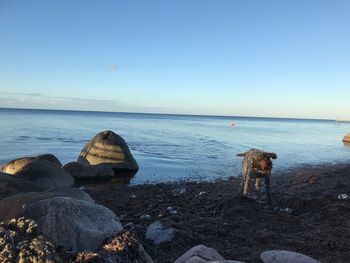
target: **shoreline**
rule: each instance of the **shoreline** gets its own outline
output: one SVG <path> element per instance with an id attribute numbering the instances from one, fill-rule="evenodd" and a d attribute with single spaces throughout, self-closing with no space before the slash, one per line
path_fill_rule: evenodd
<path id="1" fill-rule="evenodd" d="M 350 215 L 350 199 L 344 200 L 338 200 L 338 194 L 350 194 L 350 162 L 327 164 L 289 169 L 283 173 L 273 173 L 271 183 L 272 209 L 267 207 L 264 193 L 258 194 L 257 200 L 248 199 L 237 196 L 240 182 L 238 178 L 232 177 L 211 182 L 185 182 L 132 185 L 118 185 L 108 184 L 86 185 L 85 189 L 96 202 L 109 208 L 118 215 L 123 225 L 128 225 L 132 227 L 146 250 L 156 262 L 172 262 L 193 246 L 201 244 L 215 249 L 227 259 L 241 260 L 247 262 L 259 262 L 258 257 L 262 251 L 273 249 L 282 249 L 294 251 L 309 255 L 322 262 L 346 262 L 350 256 L 347 242 L 350 238 L 350 229 L 347 222 Z M 156 220 L 170 226 L 175 230 L 175 237 L 169 242 L 157 246 L 145 238 L 146 227 Z"/>

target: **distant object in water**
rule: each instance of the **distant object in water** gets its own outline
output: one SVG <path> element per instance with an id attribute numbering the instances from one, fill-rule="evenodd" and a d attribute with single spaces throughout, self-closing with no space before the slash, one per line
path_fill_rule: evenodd
<path id="1" fill-rule="evenodd" d="M 235 125 L 233 121 L 231 122 L 230 123 L 231 128 L 232 127 L 236 126 Z"/>
<path id="2" fill-rule="evenodd" d="M 346 134 L 348 135 L 345 135 L 344 139 L 343 137 L 343 142 L 346 143 L 350 143 L 350 133 Z"/>

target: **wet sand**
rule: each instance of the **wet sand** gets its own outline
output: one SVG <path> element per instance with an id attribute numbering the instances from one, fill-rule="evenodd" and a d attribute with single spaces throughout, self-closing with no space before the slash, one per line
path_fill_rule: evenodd
<path id="1" fill-rule="evenodd" d="M 313 167 L 301 167 L 282 173 L 272 175 L 271 183 L 272 199 L 272 207 L 267 207 L 265 195 L 262 190 L 255 200 L 238 196 L 240 184 L 239 179 L 234 177 L 214 182 L 181 182 L 168 184 L 142 185 L 133 186 L 108 184 L 90 185 L 86 186 L 87 192 L 99 203 L 113 210 L 120 218 L 124 225 L 130 222 L 134 224 L 136 233 L 142 244 L 155 262 L 172 262 L 193 246 L 201 244 L 214 248 L 227 259 L 240 260 L 247 262 L 259 262 L 258 257 L 262 251 L 274 249 L 284 249 L 299 252 L 313 257 L 322 262 L 349 262 L 350 254 L 350 199 L 344 200 L 337 199 L 339 194 L 350 194 L 350 164 L 338 164 Z M 171 242 L 161 244 L 157 246 L 145 238 L 146 227 L 157 219 L 173 227 L 176 231 L 176 235 Z M 176 208 L 177 214 L 172 214 L 167 211 L 168 207 Z M 139 219 L 144 214 L 150 215 L 152 219 Z"/>

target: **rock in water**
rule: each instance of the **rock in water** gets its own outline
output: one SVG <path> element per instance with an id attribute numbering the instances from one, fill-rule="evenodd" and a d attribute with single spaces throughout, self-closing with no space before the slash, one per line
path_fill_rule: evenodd
<path id="1" fill-rule="evenodd" d="M 308 256 L 298 253 L 290 251 L 282 250 L 272 250 L 270 251 L 266 251 L 262 253 L 261 253 L 260 257 L 263 263 L 297 263 L 320 263 L 320 262 Z"/>
<path id="2" fill-rule="evenodd" d="M 18 216 L 23 217 L 30 218 L 36 221 L 38 225 L 38 230 L 51 240 L 55 245 L 60 246 L 72 251 L 92 251 L 98 248 L 101 243 L 109 237 L 114 235 L 123 230 L 118 218 L 113 212 L 106 207 L 67 197 L 54 197 L 40 201 L 28 205 L 22 209 Z"/>
<path id="3" fill-rule="evenodd" d="M 22 179 L 16 178 L 8 174 L 2 173 L 0 171 L 0 200 L 11 195 L 28 192 L 38 192 L 42 190 L 42 189 L 34 184 Z"/>
<path id="4" fill-rule="evenodd" d="M 13 219 L 6 223 L 0 222 L 0 262 L 4 263 L 21 262 L 31 263 L 42 262 L 55 262 L 59 263 L 67 262 L 68 257 L 57 252 L 55 246 L 42 235 L 38 235 L 38 228 L 36 222 L 32 220 L 23 218 Z"/>
<path id="5" fill-rule="evenodd" d="M 64 165 L 63 169 L 64 169 L 68 172 L 76 179 L 93 179 L 97 177 L 98 176 L 97 171 L 96 171 L 90 166 L 83 165 L 77 162 L 71 162 Z"/>
<path id="6" fill-rule="evenodd" d="M 25 166 L 32 162 L 32 161 L 40 159 L 41 160 L 45 160 L 57 165 L 57 166 L 62 167 L 62 165 L 60 161 L 54 155 L 50 154 L 42 154 L 44 155 L 40 155 L 32 157 L 24 157 L 13 160 L 10 161 L 2 166 L 0 171 L 10 174 L 14 174 L 22 170 L 24 166 Z"/>
<path id="7" fill-rule="evenodd" d="M 115 173 L 127 173 L 125 172 L 136 173 L 139 168 L 137 163 L 130 151 L 127 144 L 122 137 L 111 131 L 107 131 L 99 133 L 87 143 L 81 152 L 78 158 L 78 163 L 85 165 L 92 165 L 95 170 L 99 173 L 98 177 L 110 177 L 109 172 L 111 168 Z"/>
<path id="8" fill-rule="evenodd" d="M 163 226 L 161 222 L 160 221 L 156 221 L 149 225 L 146 232 L 146 238 L 151 240 L 155 243 L 154 244 L 158 245 L 165 242 L 170 242 L 173 238 L 175 234 L 175 232 L 173 228 Z"/>
<path id="9" fill-rule="evenodd" d="M 14 218 L 18 218 L 19 215 L 25 207 L 34 203 L 47 199 L 55 197 L 68 197 L 88 202 L 94 203 L 93 199 L 86 193 L 76 188 L 58 188 L 57 191 L 43 192 L 30 192 L 12 195 L 0 201 L 0 220 L 5 221 Z"/>
<path id="10" fill-rule="evenodd" d="M 343 138 L 343 142 L 348 143 L 350 143 L 350 133 L 348 134 Z"/>
<path id="11" fill-rule="evenodd" d="M 17 171 L 11 175 L 14 177 L 27 180 L 31 182 L 44 189 L 48 189 L 53 187 L 57 187 L 72 186 L 74 183 L 74 178 L 65 170 L 54 163 L 51 162 L 44 159 L 35 159 L 15 170 Z"/>

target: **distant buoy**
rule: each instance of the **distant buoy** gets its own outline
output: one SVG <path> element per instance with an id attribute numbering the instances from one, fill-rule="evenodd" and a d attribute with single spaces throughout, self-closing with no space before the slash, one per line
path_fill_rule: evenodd
<path id="1" fill-rule="evenodd" d="M 231 128 L 232 127 L 236 126 L 235 125 L 233 121 L 231 122 L 230 123 Z"/>

